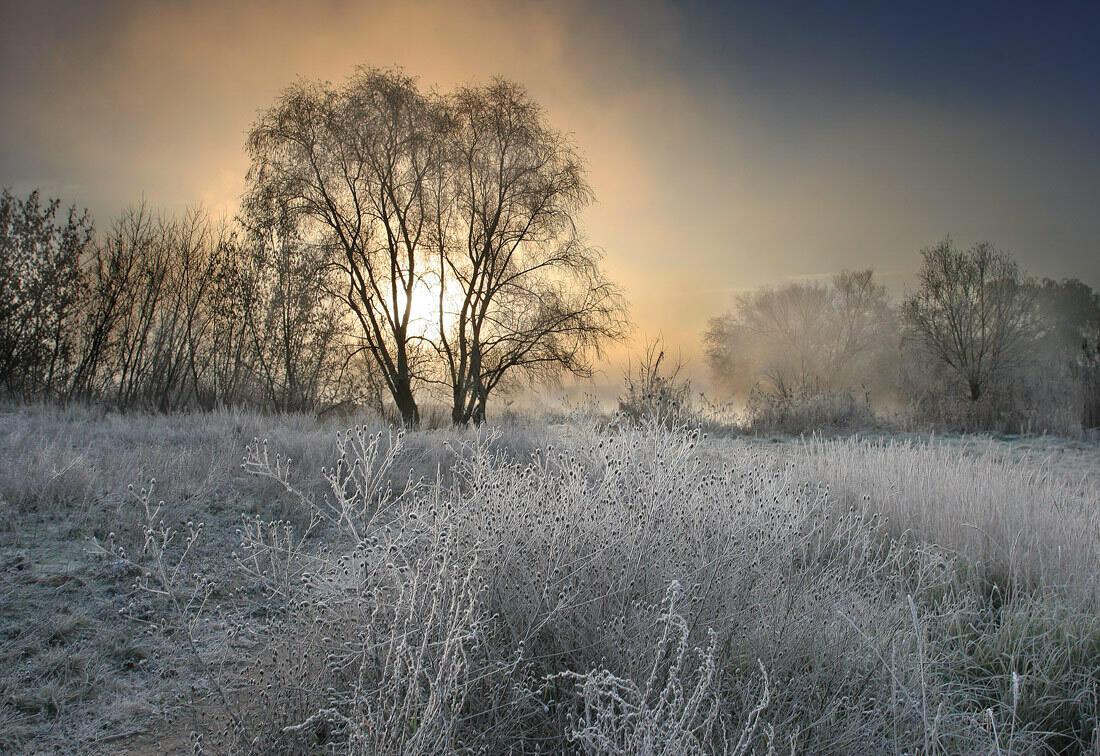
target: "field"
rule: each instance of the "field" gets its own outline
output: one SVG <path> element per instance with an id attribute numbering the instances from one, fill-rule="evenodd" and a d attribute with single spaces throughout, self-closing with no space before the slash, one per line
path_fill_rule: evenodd
<path id="1" fill-rule="evenodd" d="M 1100 744 L 1100 446 L 1043 438 L 1008 441 L 982 437 L 848 436 L 826 439 L 758 438 L 586 416 L 549 424 L 532 418 L 478 430 L 399 433 L 366 420 L 224 413 L 145 417 L 74 409 L 7 408 L 0 416 L 0 750 L 6 753 L 814 753 L 1099 753 Z"/>

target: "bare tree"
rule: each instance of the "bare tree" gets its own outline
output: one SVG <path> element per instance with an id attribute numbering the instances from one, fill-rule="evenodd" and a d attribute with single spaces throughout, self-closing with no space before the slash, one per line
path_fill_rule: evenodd
<path id="1" fill-rule="evenodd" d="M 1023 280 L 1017 264 L 1008 256 L 987 243 L 977 244 L 966 252 L 959 251 L 949 239 L 922 251 L 923 262 L 917 291 L 905 301 L 904 310 L 906 321 L 923 345 L 966 385 L 970 400 L 977 401 L 989 387 L 1002 377 L 1009 366 L 1019 358 L 1034 329 L 1034 288 Z"/>
<path id="2" fill-rule="evenodd" d="M 206 408 L 238 405 L 265 406 L 265 398 L 258 389 L 256 360 L 248 326 L 248 319 L 255 296 L 251 281 L 247 277 L 251 246 L 235 231 L 222 240 L 217 266 L 205 298 L 206 322 L 202 341 L 195 346 L 201 357 L 202 370 L 196 392 L 198 403 Z"/>
<path id="3" fill-rule="evenodd" d="M 214 312 L 208 300 L 224 255 L 222 229 L 214 227 L 202 211 L 194 210 L 178 220 L 155 218 L 142 208 L 133 212 L 126 222 L 122 242 L 127 245 L 126 254 L 134 257 L 134 271 L 129 294 L 118 322 L 116 352 L 111 370 L 117 404 L 122 407 L 139 407 L 166 412 L 181 406 L 198 403 L 198 392 L 207 367 L 208 355 L 203 348 L 205 336 Z"/>
<path id="4" fill-rule="evenodd" d="M 68 393 L 70 400 L 91 400 L 103 396 L 108 390 L 113 377 L 107 368 L 118 337 L 118 326 L 130 301 L 137 262 L 129 236 L 134 227 L 135 214 L 131 213 L 121 217 L 109 231 L 98 238 L 85 265 L 86 293 L 80 329 L 80 347 Z"/>
<path id="5" fill-rule="evenodd" d="M 80 347 L 66 395 L 75 399 L 108 398 L 121 408 L 137 407 L 167 411 L 184 406 L 212 407 L 230 399 L 220 380 L 221 366 L 229 355 L 239 354 L 239 330 L 225 325 L 232 305 L 223 283 L 232 260 L 233 238 L 225 224 L 211 221 L 201 210 L 193 210 L 177 220 L 157 217 L 142 206 L 126 212 L 116 224 L 96 242 L 85 263 L 83 276 L 87 284 L 79 330 Z"/>
<path id="6" fill-rule="evenodd" d="M 247 137 L 251 160 L 245 209 L 254 222 L 277 212 L 287 213 L 306 242 L 331 245 L 345 281 L 344 298 L 359 323 L 365 348 L 374 360 L 405 423 L 415 425 L 420 420 L 413 385 L 419 377 L 424 348 L 422 337 L 410 328 L 420 275 L 420 250 L 427 242 L 428 221 L 436 214 L 431 188 L 444 156 L 442 109 L 436 99 L 420 93 L 414 80 L 398 72 L 361 68 L 342 86 L 302 82 L 282 92 L 273 106 L 263 112 Z"/>
<path id="7" fill-rule="evenodd" d="M 64 221 L 59 223 L 60 200 L 48 200 L 44 206 L 36 190 L 24 200 L 18 200 L 6 190 L 0 196 L 0 386 L 8 392 L 27 398 L 52 399 L 64 394 L 76 348 L 77 320 L 83 289 L 81 261 L 93 239 L 92 225 L 87 213 L 79 216 L 73 206 Z"/>
<path id="8" fill-rule="evenodd" d="M 520 85 L 498 79 L 486 86 L 460 88 L 450 99 L 447 173 L 440 177 L 433 239 L 437 250 L 438 349 L 445 365 L 445 382 L 451 390 L 453 423 L 483 422 L 490 394 L 511 377 L 546 378 L 565 372 L 586 377 L 603 340 L 621 337 L 625 320 L 621 294 L 600 270 L 601 253 L 585 243 L 577 227 L 577 215 L 591 200 L 580 157 L 566 138 L 546 125 L 544 113 Z"/>
<path id="9" fill-rule="evenodd" d="M 127 211 L 101 235 L 93 236 L 91 221 L 70 211 L 66 225 L 57 223 L 58 201 L 43 206 L 35 192 L 24 202 L 3 193 L 0 214 L 0 389 L 26 400 L 108 401 L 120 409 L 152 409 L 166 412 L 186 407 L 207 409 L 244 404 L 283 411 L 313 409 L 363 395 L 349 390 L 349 375 L 376 393 L 375 375 L 353 351 L 349 312 L 330 284 L 336 273 L 327 248 L 304 244 L 286 225 L 241 233 L 195 209 L 178 218 L 163 217 L 140 205 Z"/>
<path id="10" fill-rule="evenodd" d="M 337 388 L 346 372 L 342 352 L 346 308 L 329 294 L 334 271 L 325 258 L 326 250 L 303 243 L 285 223 L 270 227 L 254 229 L 246 249 L 241 251 L 235 267 L 241 316 L 257 381 L 262 388 L 266 404 L 277 411 L 297 411 L 313 409 L 326 398 L 335 399 Z"/>
<path id="11" fill-rule="evenodd" d="M 875 357 L 893 341 L 890 312 L 884 290 L 870 271 L 841 271 L 828 284 L 796 282 L 777 288 L 764 288 L 738 296 L 731 312 L 711 320 L 704 338 L 708 361 L 717 379 L 731 389 L 746 390 L 764 380 L 766 393 L 785 398 L 851 388 L 854 382 L 866 383 L 875 370 Z"/>

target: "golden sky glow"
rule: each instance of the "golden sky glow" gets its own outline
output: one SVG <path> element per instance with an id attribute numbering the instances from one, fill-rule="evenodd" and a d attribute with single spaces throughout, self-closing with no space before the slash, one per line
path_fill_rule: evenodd
<path id="1" fill-rule="evenodd" d="M 833 92 L 812 81 L 800 86 L 766 80 L 741 52 L 701 38 L 701 26 L 680 5 L 495 2 L 399 2 L 184 2 L 77 6 L 68 28 L 58 20 L 65 4 L 4 4 L 4 150 L 0 181 L 20 192 L 35 187 L 91 207 L 102 223 L 121 206 L 144 198 L 152 206 L 175 210 L 197 202 L 232 214 L 244 182 L 243 137 L 258 110 L 295 77 L 341 80 L 358 64 L 402 66 L 430 88 L 502 75 L 525 84 L 585 153 L 597 202 L 586 214 L 587 237 L 606 251 L 609 273 L 627 290 L 639 334 L 660 334 L 698 364 L 699 333 L 734 291 L 786 279 L 822 276 L 841 268 L 873 266 L 899 292 L 916 268 L 919 248 L 950 233 L 962 243 L 991 238 L 1039 275 L 1075 276 L 1100 284 L 1095 211 L 1097 155 L 1082 155 L 1070 137 L 1042 131 L 1057 114 L 1013 119 L 983 103 L 912 96 L 885 86 L 868 93 Z"/>

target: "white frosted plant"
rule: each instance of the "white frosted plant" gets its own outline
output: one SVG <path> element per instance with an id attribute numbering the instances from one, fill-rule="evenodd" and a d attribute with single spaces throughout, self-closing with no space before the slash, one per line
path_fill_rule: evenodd
<path id="1" fill-rule="evenodd" d="M 288 460 L 256 441 L 248 447 L 244 468 L 297 495 L 309 516 L 302 528 L 250 516 L 241 523 L 234 555 L 240 581 L 259 611 L 229 623 L 221 658 L 231 646 L 240 657 L 234 666 L 211 662 L 210 644 L 192 643 L 226 708 L 221 732 L 205 732 L 217 752 L 394 754 L 582 751 L 591 754 L 770 753 L 782 746 L 798 752 L 972 752 L 1041 742 L 1037 728 L 1013 724 L 1027 700 L 1004 707 L 950 683 L 960 650 L 945 646 L 967 630 L 966 604 L 953 592 L 958 579 L 951 555 L 908 536 L 893 538 L 874 513 L 837 507 L 828 491 L 770 453 L 744 446 L 719 456 L 701 433 L 654 422 L 546 432 L 532 455 L 517 455 L 489 428 L 449 437 L 454 468 L 427 485 L 401 473 L 409 460 L 402 435 L 354 429 L 339 436 L 324 499 L 299 491 Z M 178 540 L 159 525 L 159 510 L 147 501 L 146 569 L 152 589 L 167 584 L 184 631 L 193 639 L 207 632 L 202 581 L 175 581 L 201 529 L 194 525 Z"/>
<path id="2" fill-rule="evenodd" d="M 404 430 L 371 432 L 366 426 L 360 425 L 336 434 L 335 448 L 336 456 L 334 466 L 320 470 L 332 494 L 318 502 L 295 487 L 291 479 L 292 459 L 269 449 L 267 440 L 254 439 L 246 448 L 242 468 L 248 473 L 273 480 L 288 492 L 297 495 L 303 504 L 337 527 L 347 532 L 356 544 L 369 537 L 374 522 L 392 513 L 392 508 L 409 496 L 417 487 L 410 474 L 401 489 L 392 491 L 389 481 L 403 446 Z"/>
<path id="3" fill-rule="evenodd" d="M 473 561 L 465 571 L 454 571 L 443 552 L 413 564 L 408 577 L 388 603 L 380 595 L 375 605 L 381 616 L 368 624 L 358 665 L 358 680 L 341 708 L 340 720 L 346 726 L 350 754 L 413 753 L 447 753 L 456 751 L 458 728 L 475 678 L 484 673 L 472 657 L 483 639 L 487 618 L 479 594 L 483 589 Z"/>
<path id="4" fill-rule="evenodd" d="M 686 587 L 681 609 L 691 645 L 708 647 L 707 627 L 716 629 L 716 663 L 725 686 L 719 709 L 722 729 L 733 732 L 755 704 L 756 660 L 797 676 L 785 684 L 782 697 L 774 701 L 776 720 L 791 723 L 804 715 L 799 697 L 820 689 L 831 692 L 815 705 L 833 721 L 815 734 L 826 749 L 862 742 L 865 713 L 882 692 L 886 677 L 843 617 L 887 617 L 884 633 L 906 631 L 905 615 L 897 607 L 901 572 L 922 591 L 936 587 L 945 576 L 924 565 L 925 557 L 908 546 L 885 543 L 877 526 L 858 513 L 830 517 L 826 491 L 796 481 L 789 466 L 756 452 L 716 461 L 700 453 L 701 434 L 652 424 L 560 439 L 560 446 L 540 448 L 526 463 L 493 450 L 482 433 L 472 438 L 456 457 L 455 488 L 442 497 L 446 525 L 461 553 L 479 552 L 489 587 L 487 598 L 501 637 L 520 649 L 541 674 L 598 669 L 604 680 L 645 680 L 646 639 L 652 636 L 663 593 L 674 580 Z M 570 698 L 551 686 L 544 697 L 551 717 L 562 729 Z M 885 741 L 884 721 L 870 724 Z M 759 735 L 751 748 L 769 739 Z"/>
<path id="5" fill-rule="evenodd" d="M 206 529 L 203 522 L 188 521 L 180 527 L 174 527 L 165 520 L 165 501 L 154 499 L 156 479 L 150 479 L 148 486 L 136 491 L 133 486 L 128 487 L 131 496 L 140 506 L 141 547 L 135 554 L 116 542 L 115 533 L 110 533 L 104 545 L 93 539 L 94 551 L 115 560 L 116 566 L 132 571 L 137 577 L 132 586 L 134 592 L 126 610 L 133 618 L 139 598 L 151 598 L 165 608 L 160 617 L 151 621 L 147 629 L 154 632 L 164 631 L 181 636 L 207 684 L 211 686 L 227 720 L 226 729 L 240 734 L 247 729 L 247 724 L 234 704 L 231 693 L 223 684 L 228 647 L 220 644 L 209 650 L 203 636 L 203 626 L 208 617 L 208 606 L 219 582 L 200 570 L 188 571 L 196 567 L 193 555 Z"/>
<path id="6" fill-rule="evenodd" d="M 668 589 L 664 602 L 664 610 L 657 620 L 662 629 L 653 654 L 652 665 L 643 685 L 620 677 L 605 669 L 585 673 L 565 672 L 558 676 L 574 681 L 577 695 L 582 703 L 582 713 L 571 721 L 567 738 L 588 754 L 629 754 L 633 756 L 668 756 L 712 753 L 719 742 L 714 731 L 719 723 L 719 692 L 716 664 L 716 633 L 708 632 L 708 646 L 689 651 L 689 629 L 687 620 L 677 611 L 677 603 L 682 597 L 682 587 L 674 581 Z M 747 713 L 735 743 L 722 736 L 721 751 L 727 754 L 744 754 L 750 747 L 769 699 L 767 674 L 761 664 L 762 686 L 759 703 Z"/>

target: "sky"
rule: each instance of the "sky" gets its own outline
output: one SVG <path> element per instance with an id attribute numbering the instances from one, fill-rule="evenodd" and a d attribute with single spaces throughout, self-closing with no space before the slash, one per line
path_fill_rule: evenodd
<path id="1" fill-rule="evenodd" d="M 587 238 L 605 251 L 608 273 L 627 290 L 638 341 L 660 335 L 702 375 L 700 334 L 737 292 L 768 284 L 824 277 L 840 269 L 871 268 L 899 297 L 914 280 L 921 248 L 950 235 L 961 245 L 991 240 L 1036 276 L 1077 277 L 1100 288 L 1100 3 L 907 3 L 503 2 L 337 1 L 200 2 L 196 0 L 0 3 L 0 184 L 22 194 L 34 188 L 90 209 L 100 226 L 137 200 L 172 213 L 200 203 L 217 213 L 234 214 L 247 168 L 243 139 L 257 112 L 297 78 L 341 81 L 359 64 L 402 67 L 429 88 L 445 89 L 499 75 L 523 83 L 546 109 L 551 125 L 570 134 L 585 156 L 597 201 L 583 216 Z"/>

